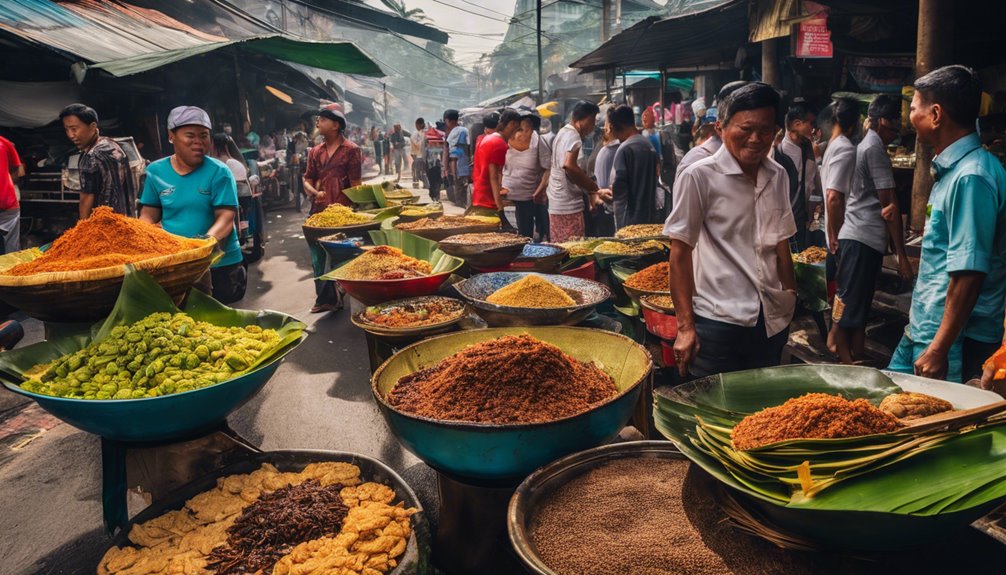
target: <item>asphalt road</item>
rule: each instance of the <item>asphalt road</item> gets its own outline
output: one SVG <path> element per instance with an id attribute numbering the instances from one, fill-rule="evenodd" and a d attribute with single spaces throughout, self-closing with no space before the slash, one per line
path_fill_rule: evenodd
<path id="1" fill-rule="evenodd" d="M 349 309 L 329 314 L 309 314 L 315 296 L 308 248 L 299 230 L 304 217 L 291 210 L 268 213 L 266 258 L 250 267 L 248 296 L 236 307 L 279 310 L 304 320 L 310 327 L 310 337 L 289 356 L 263 391 L 229 418 L 230 427 L 248 441 L 264 450 L 291 449 L 314 449 L 348 451 L 377 457 L 402 474 L 429 507 L 436 503 L 433 472 L 405 450 L 389 433 L 370 393 L 368 353 L 363 333 L 349 322 Z M 91 574 L 108 541 L 102 530 L 100 443 L 98 438 L 56 421 L 15 394 L 0 389 L 0 543 L 0 574 L 15 575 L 34 573 L 53 574 Z M 29 319 L 23 345 L 42 339 L 41 324 Z"/>

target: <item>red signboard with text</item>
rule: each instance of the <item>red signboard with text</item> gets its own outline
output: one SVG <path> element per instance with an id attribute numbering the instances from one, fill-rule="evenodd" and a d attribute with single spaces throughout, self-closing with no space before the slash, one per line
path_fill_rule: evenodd
<path id="1" fill-rule="evenodd" d="M 802 2 L 804 14 L 814 14 L 813 17 L 800 23 L 798 30 L 795 56 L 801 58 L 831 58 L 833 54 L 833 46 L 831 42 L 831 34 L 827 26 L 827 19 L 828 13 L 826 7 L 811 1 Z"/>

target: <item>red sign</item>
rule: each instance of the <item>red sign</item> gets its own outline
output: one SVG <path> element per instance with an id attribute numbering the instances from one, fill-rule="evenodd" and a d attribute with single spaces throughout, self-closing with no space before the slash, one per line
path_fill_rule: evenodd
<path id="1" fill-rule="evenodd" d="M 801 58 L 831 58 L 833 54 L 833 46 L 831 42 L 831 34 L 827 26 L 827 8 L 814 2 L 804 0 L 803 7 L 804 13 L 814 14 L 813 17 L 800 23 L 797 36 L 797 43 L 795 56 Z"/>

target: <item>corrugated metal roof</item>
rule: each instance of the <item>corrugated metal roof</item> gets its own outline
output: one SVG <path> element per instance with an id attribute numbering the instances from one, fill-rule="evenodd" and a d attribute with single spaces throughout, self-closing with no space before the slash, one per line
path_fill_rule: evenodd
<path id="1" fill-rule="evenodd" d="M 277 32 L 252 37 L 233 39 L 201 31 L 151 8 L 145 8 L 119 1 L 77 0 L 73 2 L 57 2 L 50 0 L 6 0 L 0 4 L 0 30 L 34 44 L 54 50 L 76 60 L 84 60 L 90 67 L 103 69 L 116 76 L 124 76 L 152 69 L 196 55 L 233 45 L 251 51 L 322 68 L 368 75 L 384 75 L 379 66 L 350 42 L 311 42 L 283 37 Z"/>
<path id="2" fill-rule="evenodd" d="M 681 1 L 687 12 L 666 18 L 650 17 L 617 34 L 593 51 L 569 65 L 586 72 L 615 68 L 629 69 L 633 68 L 654 69 L 681 68 L 717 64 L 725 60 L 732 60 L 737 46 L 747 41 L 748 31 L 747 0 L 705 0 L 700 3 L 702 11 L 695 11 L 695 7 Z"/>

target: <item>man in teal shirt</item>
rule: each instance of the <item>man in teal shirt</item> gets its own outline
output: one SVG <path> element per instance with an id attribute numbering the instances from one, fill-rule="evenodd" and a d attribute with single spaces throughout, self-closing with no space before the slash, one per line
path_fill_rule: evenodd
<path id="1" fill-rule="evenodd" d="M 247 282 L 247 276 L 235 227 L 238 199 L 235 179 L 225 164 L 207 155 L 211 143 L 210 136 L 211 125 L 209 115 L 200 108 L 189 106 L 175 107 L 169 114 L 167 126 L 174 152 L 171 156 L 153 162 L 147 167 L 145 184 L 140 200 L 141 208 L 140 219 L 155 224 L 160 223 L 166 231 L 185 237 L 214 236 L 225 254 L 196 285 L 223 303 L 231 303 L 243 298 Z"/>
<path id="2" fill-rule="evenodd" d="M 927 213 L 918 281 L 913 295 L 909 328 L 894 354 L 889 369 L 934 378 L 960 382 L 981 376 L 983 363 L 998 347 L 1003 335 L 1004 306 L 1006 302 L 1006 171 L 995 157 L 984 149 L 975 130 L 981 94 L 980 82 L 974 70 L 956 65 L 938 69 L 916 81 L 910 119 L 921 142 L 932 147 L 937 155 L 933 161 L 934 182 Z"/>

